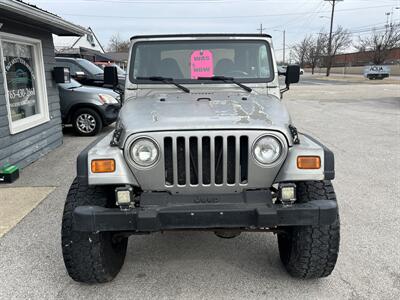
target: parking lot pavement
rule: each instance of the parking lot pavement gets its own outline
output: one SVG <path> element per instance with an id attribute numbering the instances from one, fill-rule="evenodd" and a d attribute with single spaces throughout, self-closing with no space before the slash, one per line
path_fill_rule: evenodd
<path id="1" fill-rule="evenodd" d="M 275 235 L 260 233 L 247 233 L 231 240 L 219 239 L 211 233 L 188 232 L 146 235 L 130 237 L 126 262 L 121 272 L 112 283 L 90 286 L 76 283 L 68 277 L 63 264 L 60 245 L 60 227 L 63 204 L 69 186 L 75 175 L 75 156 L 91 139 L 66 135 L 64 145 L 22 171 L 21 177 L 14 186 L 53 186 L 57 187 L 42 203 L 15 227 L 0 239 L 0 299 L 21 298 L 97 298 L 142 299 L 149 298 L 274 299 L 368 299 L 400 299 L 400 236 L 398 232 L 400 225 L 400 184 L 399 180 L 400 154 L 398 146 L 400 131 L 400 88 L 396 85 L 377 86 L 368 84 L 347 86 L 329 85 L 303 85 L 293 86 L 284 99 L 298 128 L 315 136 L 335 152 L 336 176 L 334 183 L 340 207 L 342 228 L 340 254 L 336 269 L 330 277 L 319 280 L 304 281 L 289 278 L 280 263 Z"/>
<path id="2" fill-rule="evenodd" d="M 400 76 L 391 76 L 382 80 L 370 80 L 366 78 L 362 75 L 346 74 L 332 74 L 328 77 L 321 73 L 316 73 L 313 75 L 308 72 L 303 75 L 301 75 L 300 80 L 300 84 L 311 85 L 351 85 L 358 84 L 377 85 L 396 84 L 400 84 Z M 281 80 L 283 81 L 284 77 L 282 75 Z"/>

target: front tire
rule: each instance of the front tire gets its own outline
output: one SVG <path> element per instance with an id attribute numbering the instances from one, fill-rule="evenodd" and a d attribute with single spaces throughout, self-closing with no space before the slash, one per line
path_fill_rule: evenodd
<path id="1" fill-rule="evenodd" d="M 278 234 L 278 243 L 281 261 L 290 275 L 297 278 L 303 278 L 308 279 L 325 277 L 331 274 L 335 266 L 338 256 L 340 237 L 340 224 L 338 216 L 335 222 L 330 225 L 304 226 L 299 226 L 283 227 L 284 232 Z M 297 202 L 304 203 L 313 200 L 336 200 L 336 196 L 332 185 L 330 181 L 309 181 L 305 182 L 301 182 L 297 184 Z"/>
<path id="2" fill-rule="evenodd" d="M 102 119 L 98 113 L 94 109 L 88 108 L 81 108 L 76 111 L 73 115 L 72 120 L 73 125 L 76 133 L 81 136 L 93 136 L 98 134 L 101 130 L 103 126 Z"/>
<path id="3" fill-rule="evenodd" d="M 73 217 L 73 212 L 76 207 L 84 205 L 94 205 L 98 206 L 109 207 L 111 201 L 109 200 L 112 195 L 112 191 L 104 187 L 96 186 L 89 186 L 75 179 L 71 186 L 66 200 L 63 214 L 61 235 L 62 239 L 62 251 L 65 265 L 70 277 L 76 281 L 86 283 L 101 283 L 108 282 L 114 279 L 119 272 L 124 262 L 127 246 L 128 238 L 117 238 L 113 232 L 94 232 L 90 233 L 86 232 L 74 231 L 72 227 Z"/>

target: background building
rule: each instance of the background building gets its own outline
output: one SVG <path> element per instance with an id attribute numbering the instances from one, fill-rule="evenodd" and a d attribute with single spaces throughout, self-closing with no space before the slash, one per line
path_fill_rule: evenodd
<path id="1" fill-rule="evenodd" d="M 16 164 L 20 167 L 24 167 L 58 146 L 62 144 L 62 131 L 59 94 L 57 87 L 52 77 L 52 71 L 55 65 L 53 39 L 52 34 L 82 36 L 88 33 L 86 29 L 66 21 L 55 15 L 23 2 L 14 0 L 0 1 L 0 167 L 7 163 Z"/>
<path id="2" fill-rule="evenodd" d="M 72 49 L 79 50 L 81 47 L 87 49 L 93 50 L 100 53 L 105 53 L 104 49 L 93 30 L 90 27 L 87 29 L 88 33 L 78 37 L 74 36 L 61 36 L 53 35 L 54 45 L 56 52 L 61 52 Z"/>
<path id="3" fill-rule="evenodd" d="M 337 67 L 346 66 L 363 66 L 372 64 L 372 51 L 366 51 L 362 52 L 346 53 L 333 56 L 333 66 Z M 384 64 L 393 65 L 400 63 L 400 48 L 396 48 L 388 50 L 388 54 L 385 60 Z"/>

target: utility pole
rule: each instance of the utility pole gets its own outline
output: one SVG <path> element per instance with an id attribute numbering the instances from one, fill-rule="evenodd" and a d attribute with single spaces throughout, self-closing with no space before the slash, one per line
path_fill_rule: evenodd
<path id="1" fill-rule="evenodd" d="M 263 34 L 263 30 L 267 29 L 265 28 L 263 28 L 263 24 L 261 23 L 259 28 L 257 30 L 261 33 L 259 34 Z"/>
<path id="2" fill-rule="evenodd" d="M 389 26 L 389 16 L 392 14 L 390 12 L 386 12 L 385 14 L 387 18 L 386 21 L 386 28 L 390 27 Z"/>
<path id="3" fill-rule="evenodd" d="M 285 64 L 285 44 L 286 46 L 285 39 L 285 33 L 286 33 L 284 29 L 283 32 L 283 64 Z"/>
<path id="4" fill-rule="evenodd" d="M 328 45 L 328 63 L 327 67 L 326 76 L 329 76 L 330 74 L 330 70 L 332 63 L 332 58 L 333 58 L 331 54 L 332 48 L 332 37 L 333 25 L 334 13 L 336 2 L 342 1 L 344 0 L 325 0 L 323 1 L 328 1 L 332 6 L 331 16 L 330 25 L 330 29 Z"/>
<path id="5" fill-rule="evenodd" d="M 282 58 L 283 65 L 285 62 L 285 49 L 286 43 L 285 41 L 286 37 L 285 39 L 286 31 L 284 30 L 273 30 L 275 31 L 282 32 L 283 34 L 283 60 Z"/>

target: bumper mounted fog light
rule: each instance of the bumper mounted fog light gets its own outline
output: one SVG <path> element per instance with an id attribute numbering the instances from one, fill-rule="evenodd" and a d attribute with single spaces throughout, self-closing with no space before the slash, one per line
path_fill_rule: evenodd
<path id="1" fill-rule="evenodd" d="M 133 191 L 132 187 L 127 186 L 125 187 L 119 187 L 115 189 L 115 191 L 116 205 L 117 205 L 122 209 L 129 209 L 133 204 L 134 197 L 133 195 Z"/>
<path id="2" fill-rule="evenodd" d="M 292 205 L 296 200 L 296 185 L 293 183 L 281 183 L 279 186 L 279 200 L 285 205 Z"/>

